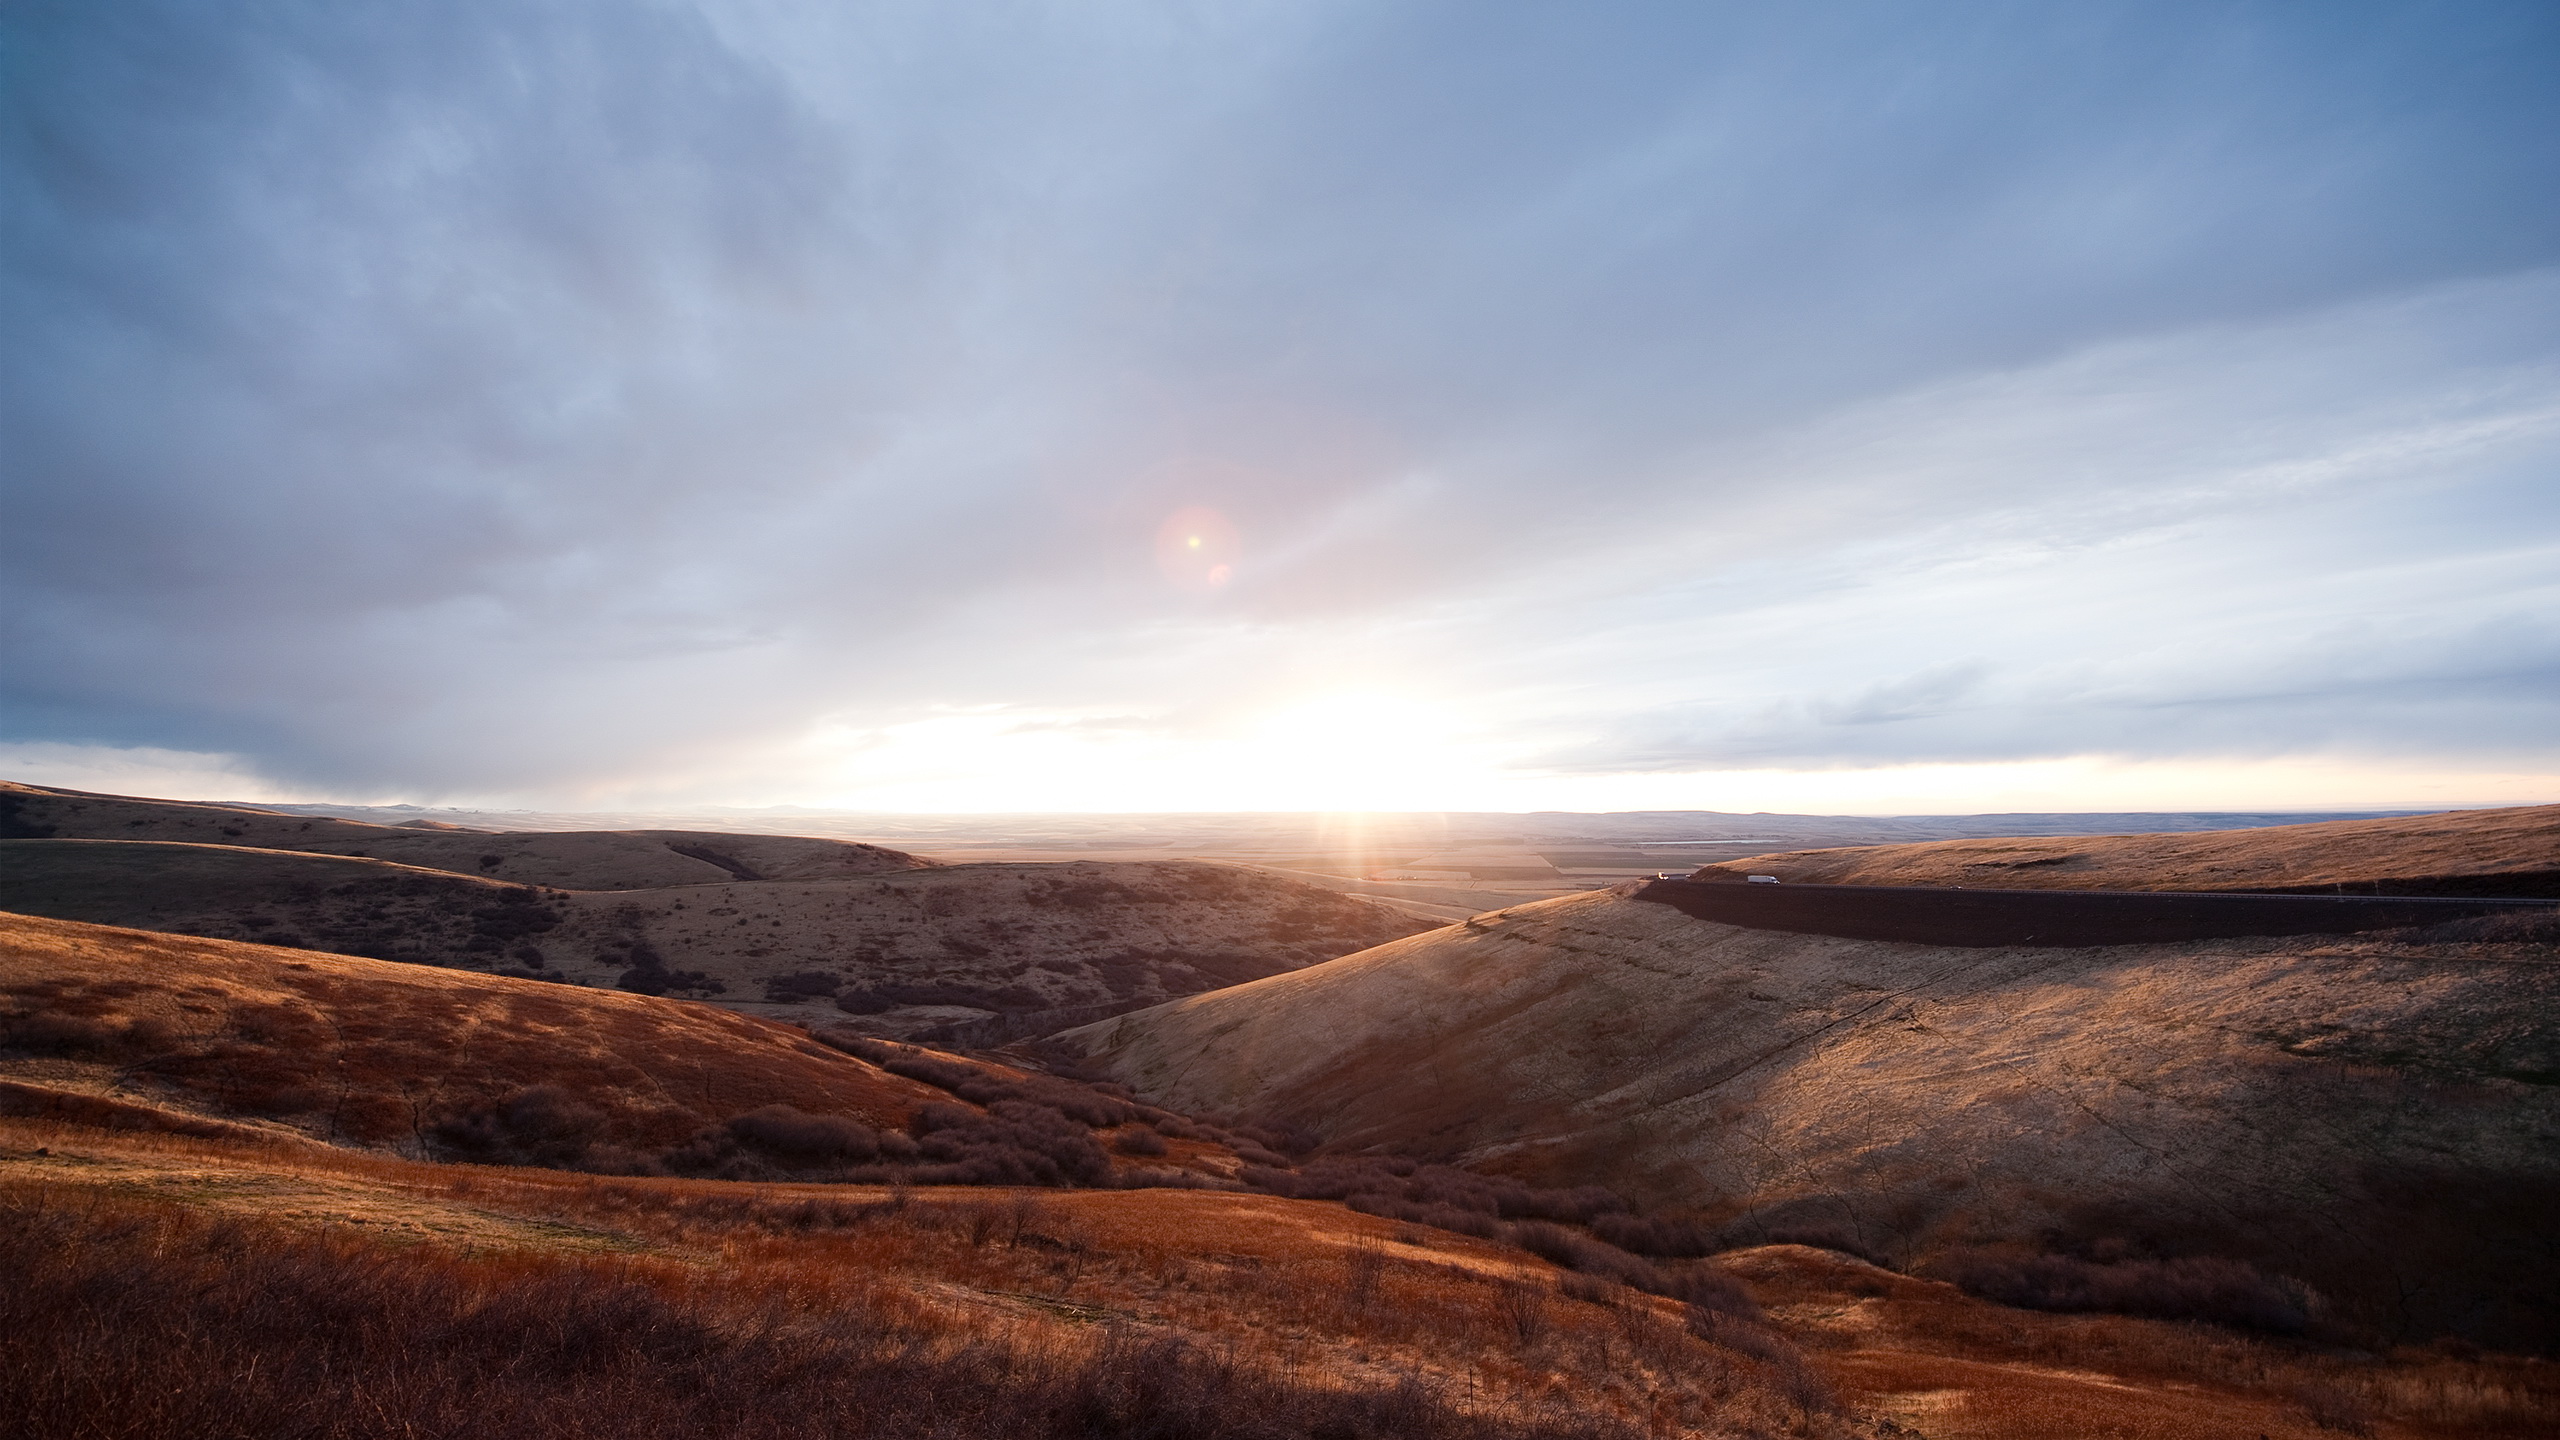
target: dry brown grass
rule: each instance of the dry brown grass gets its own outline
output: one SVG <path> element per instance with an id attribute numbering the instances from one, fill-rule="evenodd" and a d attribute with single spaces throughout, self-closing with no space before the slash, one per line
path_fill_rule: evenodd
<path id="1" fill-rule="evenodd" d="M 1553 1302 L 1525 1340 L 1512 1316 L 1519 1294 L 1552 1291 L 1555 1273 L 1530 1256 L 1453 1237 L 1400 1245 L 1385 1223 L 1312 1202 L 1185 1192 L 905 1192 L 592 1177 L 422 1165 L 385 1157 L 0 1121 L 2 1324 L 24 1338 L 0 1364 L 0 1401 L 27 1435 L 520 1435 L 847 1434 L 1561 1436 L 1850 1434 L 1787 1344 L 1765 1330 L 1701 1339 L 1671 1306 L 1630 1295 L 1603 1306 Z M 239 1190 L 259 1177 L 335 1200 L 292 1204 Z"/>
<path id="2" fill-rule="evenodd" d="M 1604 1183 L 1645 1208 L 1696 1212 L 1728 1245 L 1818 1236 L 1906 1266 L 1954 1250 L 2012 1243 L 2065 1254 L 2120 1241 L 2142 1262 L 2231 1261 L 2308 1284 L 2363 1344 L 2416 1343 L 2447 1332 L 2503 1348 L 2560 1351 L 2560 1257 L 2544 1234 L 2560 1193 L 2560 1048 L 2560 965 L 2549 941 L 2418 942 L 2399 935 L 2241 939 L 2171 945 L 1966 948 L 1787 934 L 1706 923 L 1661 906 L 1596 894 L 1519 906 L 1329 964 L 1067 1032 L 1058 1038 L 1150 1102 L 1181 1110 L 1254 1112 L 1317 1127 L 1334 1151 L 1409 1153 L 1557 1185 Z"/>
<path id="3" fill-rule="evenodd" d="M 425 1149 L 438 1123 L 497 1104 L 532 1086 L 566 1086 L 604 1115 L 613 1144 L 660 1148 L 732 1115 L 777 1102 L 895 1127 L 937 1092 L 817 1043 L 797 1029 L 704 1006 L 346 957 L 0 915 L 0 1040 L 23 1057 L 9 1064 L 20 1081 L 209 1115 L 278 1121 L 328 1141 Z"/>
<path id="4" fill-rule="evenodd" d="M 575 834 L 515 839 L 629 843 L 696 874 L 628 884 L 655 869 L 627 855 L 606 857 L 628 874 L 592 875 L 569 866 L 521 876 L 505 864 L 466 874 L 392 860 L 412 847 L 371 844 L 372 858 L 250 844 L 104 838 L 0 838 L 0 911 L 705 999 L 745 1013 L 987 1045 L 1314 963 L 1429 928 L 1427 923 L 1299 881 L 1233 867 L 1183 862 L 957 866 L 883 870 L 841 865 L 741 881 L 691 853 L 724 853 L 668 836 Z"/>
<path id="5" fill-rule="evenodd" d="M 581 890 L 630 890 L 728 881 L 744 872 L 775 880 L 827 879 L 927 867 L 931 862 L 882 847 L 822 838 L 658 831 L 497 832 L 384 825 L 332 818 L 291 816 L 252 808 L 75 792 L 0 781 L 0 837 L 162 842 L 374 858 L 509 883 Z"/>
<path id="6" fill-rule="evenodd" d="M 2353 893 L 2560 896 L 2560 806 L 2540 806 L 2224 831 L 2106 836 L 1962 840 L 1780 852 L 1703 866 L 1697 878 L 1738 881 L 1750 874 L 1774 875 L 1787 883 L 2047 889 L 2193 890 L 2341 890 Z"/>
<path id="7" fill-rule="evenodd" d="M 1835 1254 L 1793 1246 L 1728 1255 L 1719 1263 L 1745 1278 L 1771 1313 L 1853 1400 L 1916 1426 L 1933 1439 L 2064 1435 L 2122 1440 L 2188 1440 L 2265 1434 L 2272 1440 L 2305 1440 L 2349 1434 L 2388 1438 L 2549 1436 L 2560 1423 L 2560 1364 L 2449 1348 L 2399 1350 L 2380 1356 L 2208 1326 L 2104 1315 L 2055 1315 L 1991 1305 L 1943 1284 L 1896 1275 Z"/>
<path id="8" fill-rule="evenodd" d="M 1523 1252 L 1302 1200 L 1192 1192 L 920 1191 L 601 1177 L 415 1163 L 282 1140 L 226 1141 L 0 1120 L 0 1196 L 15 1235 L 84 1237 L 21 1247 L 0 1294 L 38 1296 L 44 1325 L 9 1316 L 20 1371 L 77 1369 L 86 1389 L 57 1389 L 93 1426 L 81 1434 L 640 1434 L 877 1433 L 892 1423 L 960 1436 L 1011 1413 L 1024 1434 L 1253 1434 L 1260 1419 L 1289 1434 L 1887 1435 L 1861 1413 L 1940 1439 L 2079 1437 L 2518 1437 L 2547 1434 L 2560 1411 L 2560 1366 L 2420 1350 L 2378 1358 L 2192 1325 L 2009 1310 L 1828 1253 L 1781 1246 L 1698 1262 L 1749 1284 L 1775 1328 L 1679 1307 L 1555 1269 Z M 910 1402 L 957 1385 L 973 1397 L 927 1415 Z M 873 1396 L 816 1395 L 789 1377 L 812 1374 Z M 494 1386 L 475 1421 L 456 1418 L 475 1386 Z M 362 1298 L 354 1322 L 329 1296 Z"/>

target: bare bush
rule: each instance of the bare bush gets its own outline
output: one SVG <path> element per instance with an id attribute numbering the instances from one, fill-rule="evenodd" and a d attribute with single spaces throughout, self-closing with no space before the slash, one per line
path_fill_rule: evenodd
<path id="1" fill-rule="evenodd" d="M 1114 1137 L 1113 1148 L 1119 1154 L 1142 1157 L 1152 1157 L 1166 1155 L 1168 1147 L 1157 1130 L 1146 1126 L 1134 1126 L 1122 1130 Z"/>
<path id="2" fill-rule="evenodd" d="M 1534 1346 L 1545 1338 L 1551 1329 L 1547 1290 L 1515 1280 L 1503 1281 L 1499 1290 L 1500 1311 L 1512 1338 L 1523 1347 Z"/>
<path id="3" fill-rule="evenodd" d="M 1618 1213 L 1596 1215 L 1589 1223 L 1596 1237 L 1631 1253 L 1658 1258 L 1698 1258 L 1716 1253 L 1722 1248 L 1713 1228 L 1696 1221 Z"/>
<path id="4" fill-rule="evenodd" d="M 2206 1257 L 2102 1263 L 2069 1256 L 1987 1248 L 1952 1252 L 1925 1268 L 1925 1273 L 1983 1297 L 2023 1308 L 2058 1311 L 2102 1311 L 2166 1319 L 2199 1320 L 2283 1334 L 2302 1334 L 2318 1308 L 2317 1296 L 2298 1280 L 2266 1274 L 2242 1261 Z"/>

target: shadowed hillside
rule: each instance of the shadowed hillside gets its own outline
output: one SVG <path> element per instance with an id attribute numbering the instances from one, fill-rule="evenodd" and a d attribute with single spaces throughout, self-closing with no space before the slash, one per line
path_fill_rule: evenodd
<path id="1" fill-rule="evenodd" d="M 2301 891 L 2407 895 L 2560 897 L 2560 806 L 2542 806 L 2211 832 L 1968 840 L 1780 852 L 1706 865 L 1693 879 L 1738 882 L 1752 874 L 1770 875 L 1792 884 L 2088 889 Z"/>
<path id="2" fill-rule="evenodd" d="M 402 828 L 0 785 L 0 910 L 704 999 L 754 1014 L 832 1017 L 874 1034 L 991 1044 L 1306 965 L 1429 928 L 1430 923 L 1305 882 L 1235 866 L 1179 861 L 937 866 L 897 852 L 843 841 L 667 832 L 473 833 Z"/>
<path id="3" fill-rule="evenodd" d="M 1949 947 L 1780 933 L 1711 923 L 1619 893 L 1521 905 L 1306 971 L 1122 1017 L 1062 1035 L 1147 1098 L 1175 1107 L 1250 1109 L 1314 1129 L 1333 1147 L 1385 1147 L 1547 1179 L 1597 1181 L 1710 1221 L 1726 1239 L 1817 1236 L 1908 1267 L 1955 1263 L 1984 1247 L 2152 1262 L 2219 1256 L 2308 1282 L 2346 1324 L 2385 1339 L 2457 1332 L 2505 1344 L 2560 1345 L 2545 1298 L 2560 1281 L 2560 1255 L 2544 1218 L 2560 1205 L 2560 933 L 2546 917 L 2468 920 L 2430 930 L 2142 945 Z"/>

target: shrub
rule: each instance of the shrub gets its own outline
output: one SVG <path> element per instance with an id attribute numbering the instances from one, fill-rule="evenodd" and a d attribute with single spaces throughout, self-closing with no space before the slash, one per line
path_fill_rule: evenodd
<path id="1" fill-rule="evenodd" d="M 499 1104 L 448 1118 L 431 1128 L 432 1139 L 459 1158 L 573 1169 L 590 1160 L 608 1132 L 607 1116 L 558 1086 L 528 1087 Z"/>
<path id="2" fill-rule="evenodd" d="M 881 1152 L 879 1133 L 860 1122 L 844 1117 L 807 1114 L 788 1105 L 774 1104 L 731 1118 L 724 1128 L 742 1143 L 774 1154 L 815 1163 L 863 1163 L 877 1158 Z"/>
<path id="3" fill-rule="evenodd" d="M 945 1104 L 923 1105 L 909 1124 L 921 1159 L 930 1163 L 904 1176 L 915 1183 L 1042 1186 L 1106 1185 L 1113 1176 L 1109 1158 L 1087 1129 L 1050 1108 L 1018 1101 L 999 1101 L 984 1114 Z"/>
<path id="4" fill-rule="evenodd" d="M 1694 1221 L 1616 1213 L 1598 1215 L 1589 1222 L 1595 1236 L 1630 1253 L 1660 1258 L 1697 1258 L 1716 1253 L 1721 1247 L 1712 1228 Z"/>
<path id="5" fill-rule="evenodd" d="M 1662 1293 L 1670 1282 L 1655 1266 L 1584 1234 L 1550 1222 L 1532 1221 L 1513 1226 L 1510 1237 L 1516 1245 L 1569 1270 L 1600 1276 L 1651 1293 Z"/>
<path id="6" fill-rule="evenodd" d="M 836 977 L 821 971 L 801 971 L 767 978 L 765 982 L 765 998 L 768 1003 L 795 1003 L 813 997 L 824 998 L 834 996 L 842 982 Z"/>
<path id="7" fill-rule="evenodd" d="M 1925 1269 L 1931 1277 L 1950 1281 L 1968 1292 L 2009 1305 L 2051 1311 L 2101 1311 L 2165 1319 L 2198 1320 L 2289 1335 L 2302 1333 L 2318 1307 L 2317 1296 L 2306 1286 L 2287 1277 L 2272 1277 L 2241 1261 L 2207 1257 L 2103 1263 L 2067 1256 L 1987 1248 L 1952 1252 Z"/>
<path id="8" fill-rule="evenodd" d="M 1119 1154 L 1143 1157 L 1163 1156 L 1169 1148 L 1158 1132 L 1146 1126 L 1140 1125 L 1124 1129 L 1115 1138 L 1113 1147 Z"/>

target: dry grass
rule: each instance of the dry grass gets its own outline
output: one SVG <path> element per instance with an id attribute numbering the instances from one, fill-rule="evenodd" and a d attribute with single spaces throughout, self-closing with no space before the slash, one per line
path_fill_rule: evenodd
<path id="1" fill-rule="evenodd" d="M 2342 890 L 2350 893 L 2560 896 L 2560 806 L 2540 806 L 2224 831 L 2107 836 L 1960 840 L 1771 853 L 1702 867 L 1697 878 L 1738 881 L 1750 874 L 1774 875 L 1793 884 L 1913 885 L 2040 889 L 2209 890 Z"/>
<path id="2" fill-rule="evenodd" d="M 2373 1354 L 2215 1327 L 2109 1315 L 2054 1315 L 1987 1304 L 1948 1285 L 1896 1275 L 1839 1255 L 1794 1246 L 1731 1255 L 1719 1262 L 1746 1280 L 1776 1320 L 1855 1401 L 1912 1423 L 1934 1439 L 2062 1435 L 2130 1440 L 2187 1440 L 2265 1434 L 2273 1440 L 2308 1440 L 2345 1434 L 2384 1437 L 2521 1437 L 2550 1435 L 2560 1423 L 2560 1365 L 2526 1357 L 2486 1355 L 2457 1346 Z"/>
<path id="3" fill-rule="evenodd" d="M 566 1084 L 604 1117 L 606 1140 L 632 1148 L 661 1148 L 744 1111 L 781 1102 L 894 1127 L 936 1092 L 810 1040 L 803 1031 L 714 1008 L 345 957 L 0 915 L 0 1043 L 17 1052 L 19 1077 L 210 1115 L 277 1121 L 329 1141 L 426 1151 L 439 1124 L 500 1104 L 530 1087 Z"/>
<path id="4" fill-rule="evenodd" d="M 1427 923 L 1302 882 L 1232 867 L 1184 862 L 950 866 L 741 881 L 689 855 L 706 847 L 659 837 L 574 834 L 514 838 L 629 842 L 704 875 L 608 889 L 556 888 L 593 878 L 562 868 L 566 881 L 520 883 L 503 864 L 475 875 L 391 861 L 403 847 L 375 844 L 373 857 L 213 843 L 77 838 L 0 838 L 0 911 L 709 1000 L 747 1013 L 978 1045 L 1037 1035 L 1166 999 L 1291 970 L 1430 928 Z"/>
<path id="5" fill-rule="evenodd" d="M 0 839 L 69 839 L 155 842 L 371 858 L 515 884 L 578 890 L 631 890 L 728 881 L 744 872 L 775 880 L 812 880 L 921 868 L 931 863 L 882 847 L 822 838 L 659 831 L 496 832 L 386 825 L 322 817 L 301 817 L 242 807 L 95 794 L 0 782 Z"/>
<path id="6" fill-rule="evenodd" d="M 1782 1246 L 1692 1263 L 1747 1282 L 1771 1322 L 1682 1309 L 1494 1244 L 1364 1216 L 1330 1203 L 1199 1192 L 922 1191 L 616 1178 L 414 1163 L 280 1140 L 236 1141 L 0 1121 L 0 1201 L 18 1245 L 0 1282 L 13 1336 L 9 1404 L 34 1385 L 40 1422 L 77 1408 L 88 1429 L 21 1428 L 26 1435 L 850 1433 L 984 1434 L 1000 1413 L 1026 1434 L 1884 1435 L 1862 1412 L 1940 1439 L 2076 1437 L 2519 1437 L 2552 1433 L 2560 1381 L 2549 1363 L 2430 1350 L 2371 1357 L 2189 1324 L 2011 1310 L 1827 1253 Z"/>
<path id="7" fill-rule="evenodd" d="M 1392 1242 L 1387 1224 L 1312 1202 L 1185 1192 L 1026 1194 L 731 1185 L 425 1166 L 385 1157 L 0 1122 L 0 1323 L 22 1338 L 0 1362 L 0 1401 L 24 1435 L 660 1435 L 715 1434 L 1546 1436 L 1850 1434 L 1789 1347 L 1768 1331 L 1701 1339 L 1671 1306 L 1630 1296 L 1610 1307 L 1545 1302 L 1529 1336 L 1514 1319 L 1522 1295 L 1553 1291 L 1554 1273 L 1527 1255 L 1442 1236 L 1428 1250 Z M 334 1213 L 236 1197 L 239 1182 L 284 1177 L 342 1198 Z M 481 1219 L 462 1234 L 436 1223 L 454 1215 Z"/>
<path id="8" fill-rule="evenodd" d="M 2550 942 L 2415 943 L 2401 936 L 2276 938 L 2133 946 L 1959 948 L 1786 934 L 1704 923 L 1664 907 L 1597 893 L 1521 906 L 1325 965 L 1065 1033 L 1089 1061 L 1154 1103 L 1176 1109 L 1252 1111 L 1319 1125 L 1331 1150 L 1415 1154 L 1559 1185 L 1604 1183 L 1645 1208 L 1703 1210 L 1720 1247 L 1818 1235 L 1905 1266 L 1951 1250 L 2013 1243 L 2062 1252 L 2122 1240 L 2145 1262 L 2232 1261 L 2311 1286 L 2364 1344 L 2414 1343 L 2450 1332 L 2499 1348 L 2560 1351 L 2560 1257 L 2544 1236 L 2560 1191 L 2557 1017 L 2560 971 Z M 1627 1231 L 1629 1242 L 1676 1253 L 1680 1238 Z"/>

